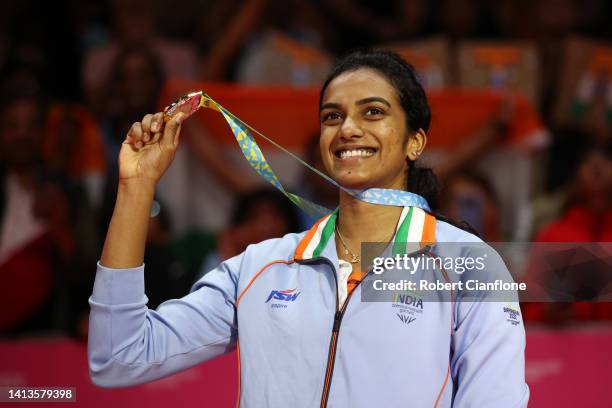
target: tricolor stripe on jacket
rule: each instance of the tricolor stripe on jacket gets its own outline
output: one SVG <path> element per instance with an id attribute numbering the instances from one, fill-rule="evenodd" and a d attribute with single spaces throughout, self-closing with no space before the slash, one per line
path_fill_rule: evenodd
<path id="1" fill-rule="evenodd" d="M 432 245 L 435 241 L 435 230 L 436 220 L 434 216 L 417 207 L 404 207 L 397 224 L 393 241 L 393 254 L 411 253 L 427 245 Z M 308 232 L 298 245 L 294 255 L 294 260 L 304 260 L 319 257 L 331 238 L 334 234 L 339 210 L 337 209 L 330 214 L 318 220 Z"/>

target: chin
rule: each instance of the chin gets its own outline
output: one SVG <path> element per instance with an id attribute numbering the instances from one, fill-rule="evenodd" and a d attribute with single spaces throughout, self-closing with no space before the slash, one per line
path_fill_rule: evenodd
<path id="1" fill-rule="evenodd" d="M 369 178 L 355 174 L 356 175 L 350 174 L 351 175 L 345 174 L 335 179 L 342 187 L 352 189 L 364 190 L 373 186 L 372 182 Z"/>

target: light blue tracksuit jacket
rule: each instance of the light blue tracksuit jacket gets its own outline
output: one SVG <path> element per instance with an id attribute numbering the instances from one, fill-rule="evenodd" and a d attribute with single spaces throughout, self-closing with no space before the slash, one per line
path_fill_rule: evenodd
<path id="1" fill-rule="evenodd" d="M 91 307 L 88 352 L 90 375 L 95 384 L 105 387 L 127 386 L 158 379 L 238 348 L 240 373 L 239 403 L 241 407 L 445 407 L 525 407 L 530 393 L 524 378 L 525 334 L 517 302 L 461 301 L 402 304 L 403 298 L 385 302 L 366 302 L 361 300 L 361 283 L 342 305 L 338 299 L 337 271 L 339 262 L 333 237 L 335 213 L 322 219 L 309 231 L 251 245 L 243 253 L 224 262 L 201 278 L 184 298 L 166 301 L 155 310 L 148 309 L 144 288 L 144 266 L 131 269 L 111 269 L 98 264 L 93 293 L 89 301 Z M 424 240 L 424 224 L 433 218 L 415 207 L 406 207 L 398 223 L 395 240 L 415 241 Z M 478 238 L 447 223 L 432 219 L 436 242 L 432 251 L 442 242 L 481 242 Z M 509 282 L 507 268 L 494 267 Z"/>

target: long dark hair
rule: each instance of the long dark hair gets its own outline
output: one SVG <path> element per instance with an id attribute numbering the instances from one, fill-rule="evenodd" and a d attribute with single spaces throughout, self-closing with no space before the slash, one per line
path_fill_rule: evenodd
<path id="1" fill-rule="evenodd" d="M 412 135 L 420 129 L 428 133 L 431 121 L 431 110 L 424 90 L 419 81 L 414 67 L 400 57 L 397 53 L 384 50 L 370 50 L 366 49 L 352 52 L 338 60 L 321 88 L 319 106 L 321 106 L 324 93 L 330 83 L 341 74 L 363 68 L 367 68 L 375 70 L 384 76 L 391 84 L 398 94 L 401 105 L 406 115 L 407 128 Z M 431 168 L 418 166 L 415 161 L 406 158 L 408 165 L 406 190 L 420 195 L 428 201 L 433 212 L 439 208 L 440 185 L 437 177 Z M 436 218 L 478 235 L 467 223 L 455 221 L 439 214 L 435 214 Z"/>

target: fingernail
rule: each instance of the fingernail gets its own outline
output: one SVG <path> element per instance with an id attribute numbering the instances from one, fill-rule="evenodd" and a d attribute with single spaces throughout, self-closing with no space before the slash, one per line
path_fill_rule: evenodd
<path id="1" fill-rule="evenodd" d="M 157 132 L 159 129 L 159 124 L 158 122 L 154 122 L 151 127 L 151 129 L 153 132 Z"/>
<path id="2" fill-rule="evenodd" d="M 143 140 L 146 142 L 148 142 L 150 138 L 150 136 L 148 132 L 144 134 Z"/>

